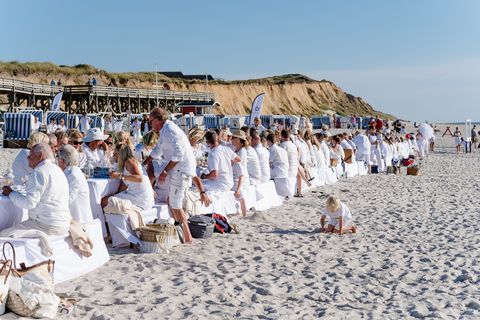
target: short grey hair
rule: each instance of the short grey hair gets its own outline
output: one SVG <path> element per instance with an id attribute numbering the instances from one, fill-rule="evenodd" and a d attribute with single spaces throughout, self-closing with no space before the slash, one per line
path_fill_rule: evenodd
<path id="1" fill-rule="evenodd" d="M 33 153 L 37 153 L 41 154 L 43 159 L 49 159 L 53 161 L 55 158 L 53 152 L 51 148 L 48 144 L 43 142 L 44 143 L 40 143 L 36 144 L 32 147 L 30 152 Z"/>
<path id="2" fill-rule="evenodd" d="M 57 155 L 58 159 L 62 159 L 67 167 L 72 166 L 78 166 L 79 164 L 79 154 L 77 150 L 71 145 L 67 144 L 68 145 L 62 145 L 62 146 L 58 151 Z"/>
<path id="3" fill-rule="evenodd" d="M 49 145 L 51 146 L 58 143 L 56 135 L 52 133 L 48 134 L 49 141 Z"/>

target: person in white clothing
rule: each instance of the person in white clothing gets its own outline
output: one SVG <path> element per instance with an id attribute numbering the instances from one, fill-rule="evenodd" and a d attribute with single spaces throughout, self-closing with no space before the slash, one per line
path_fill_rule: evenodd
<path id="1" fill-rule="evenodd" d="M 326 201 L 325 208 L 320 220 L 321 232 L 333 233 L 342 234 L 349 232 L 356 233 L 357 229 L 355 225 L 352 222 L 352 216 L 350 210 L 347 205 L 341 202 L 338 197 L 334 196 L 329 196 Z M 328 217 L 328 224 L 326 224 L 326 220 Z"/>
<path id="2" fill-rule="evenodd" d="M 251 136 L 251 144 L 252 146 L 255 150 L 257 154 L 259 161 L 261 172 L 261 179 L 260 179 L 262 183 L 267 181 L 270 180 L 270 172 L 269 157 L 270 155 L 268 150 L 264 147 L 262 143 L 262 139 L 258 133 L 254 132 Z"/>
<path id="3" fill-rule="evenodd" d="M 247 143 L 246 136 L 245 132 L 241 130 L 236 130 L 232 135 L 232 145 L 236 154 L 240 158 L 240 162 L 235 162 L 233 165 L 233 174 L 234 186 L 232 189 L 235 197 L 240 203 L 242 215 L 245 217 L 247 213 L 245 198 L 247 189 L 250 184 L 247 166 L 248 158 L 247 152 L 245 148 Z"/>
<path id="4" fill-rule="evenodd" d="M 149 115 L 149 121 L 153 130 L 159 133 L 159 139 L 156 146 L 152 151 L 150 156 L 146 162 L 148 166 L 148 174 L 151 181 L 157 180 L 160 184 L 169 183 L 169 205 L 172 210 L 173 218 L 181 223 L 184 233 L 185 243 L 192 243 L 192 237 L 188 225 L 187 217 L 183 209 L 183 201 L 192 183 L 192 178 L 196 176 L 196 163 L 192 148 L 185 134 L 176 124 L 169 120 L 167 111 L 158 107 L 152 110 Z M 151 159 L 155 159 L 154 163 Z"/>
<path id="5" fill-rule="evenodd" d="M 29 166 L 28 160 L 28 156 L 31 148 L 35 145 L 39 143 L 49 143 L 49 138 L 46 134 L 39 132 L 33 132 L 30 136 L 27 145 L 27 149 L 21 149 L 15 158 L 12 164 L 12 169 L 14 177 L 14 184 L 19 185 L 23 184 L 29 176 L 33 170 Z"/>
<path id="6" fill-rule="evenodd" d="M 51 117 L 50 122 L 47 126 L 47 133 L 55 133 L 56 129 L 57 131 L 57 126 L 56 119 L 52 118 Z"/>
<path id="7" fill-rule="evenodd" d="M 58 152 L 58 165 L 63 171 L 67 179 L 69 187 L 69 207 L 72 220 L 82 223 L 87 223 L 93 221 L 93 216 L 90 205 L 90 193 L 87 181 L 83 173 L 78 166 L 79 155 L 76 149 L 72 146 L 67 144 L 61 147 Z"/>
<path id="8" fill-rule="evenodd" d="M 201 178 L 206 180 L 203 183 L 206 191 L 218 191 L 222 192 L 231 190 L 234 187 L 232 163 L 241 161 L 240 159 L 232 149 L 220 144 L 217 133 L 213 131 L 208 131 L 205 136 L 206 142 L 210 149 L 207 160 L 208 174 L 202 174 Z"/>
<path id="9" fill-rule="evenodd" d="M 65 119 L 63 118 L 62 117 L 59 121 L 58 126 L 57 124 L 56 132 L 60 131 L 63 132 L 67 132 L 68 129 L 65 124 Z"/>
<path id="10" fill-rule="evenodd" d="M 290 135 L 288 131 L 289 130 L 282 130 L 281 133 L 281 140 L 280 147 L 287 151 L 288 159 L 288 168 L 289 172 L 288 177 L 292 178 L 296 178 L 298 172 L 298 168 L 299 164 L 298 157 L 299 157 L 297 148 L 290 139 Z"/>
<path id="11" fill-rule="evenodd" d="M 261 123 L 261 119 L 258 117 L 257 116 L 254 120 L 253 128 L 260 134 L 267 130 Z"/>
<path id="12" fill-rule="evenodd" d="M 82 115 L 79 120 L 79 130 L 84 134 L 90 129 L 92 121 L 93 121 L 92 118 L 89 117 L 86 112 L 83 112 Z"/>
<path id="13" fill-rule="evenodd" d="M 71 218 L 69 207 L 69 188 L 67 180 L 63 172 L 53 161 L 54 157 L 50 147 L 45 143 L 40 143 L 33 146 L 28 157 L 29 166 L 33 170 L 30 175 L 28 181 L 25 194 L 14 191 L 8 186 L 3 187 L 2 194 L 8 196 L 15 206 L 28 210 L 28 220 L 22 222 L 8 229 L 3 230 L 0 234 L 0 236 L 9 236 L 19 230 L 37 230 L 41 231 L 47 235 L 65 235 L 69 229 Z M 50 254 L 52 250 L 48 250 Z"/>
<path id="14" fill-rule="evenodd" d="M 371 161 L 370 163 L 371 155 L 371 144 L 369 138 L 364 134 L 359 131 L 357 131 L 355 137 L 353 138 L 353 142 L 354 142 L 357 149 L 356 154 L 356 159 L 361 161 L 365 161 L 365 163 L 367 163 L 369 173 L 371 170 Z"/>
<path id="15" fill-rule="evenodd" d="M 245 148 L 247 153 L 247 167 L 250 183 L 252 185 L 257 185 L 261 183 L 262 175 L 259 159 L 257 153 L 254 148 L 250 146 L 250 143 L 248 139 L 247 139 Z"/>
<path id="16" fill-rule="evenodd" d="M 142 136 L 141 133 L 141 120 L 140 118 L 136 118 L 132 123 L 131 129 L 133 138 L 133 141 L 134 145 L 138 144 L 140 141 Z"/>
<path id="17" fill-rule="evenodd" d="M 99 128 L 92 128 L 87 131 L 87 133 L 83 141 L 84 142 L 83 149 L 84 154 L 85 152 L 87 164 L 91 164 L 94 167 L 104 167 L 108 166 L 110 160 L 109 157 L 110 151 L 108 146 L 104 142 L 108 137 L 108 135 L 104 135 Z"/>
<path id="18" fill-rule="evenodd" d="M 37 116 L 35 116 L 32 131 L 39 131 L 40 128 L 43 124 L 39 119 Z"/>
<path id="19" fill-rule="evenodd" d="M 129 200 L 134 205 L 144 210 L 148 210 L 152 208 L 154 204 L 154 199 L 153 190 L 147 175 L 143 174 L 141 164 L 135 159 L 133 150 L 129 144 L 119 143 L 115 145 L 114 159 L 117 163 L 117 171 L 111 172 L 110 177 L 114 179 L 120 179 L 121 181 L 118 191 L 112 196 L 120 199 Z M 109 196 L 103 198 L 101 201 L 102 208 L 107 207 Z"/>
<path id="20" fill-rule="evenodd" d="M 269 149 L 269 160 L 271 168 L 270 172 L 271 172 L 271 179 L 282 178 L 288 178 L 289 174 L 288 165 L 289 167 L 288 156 L 287 151 L 279 146 L 275 142 L 275 137 L 272 133 L 267 136 L 267 142 Z"/>

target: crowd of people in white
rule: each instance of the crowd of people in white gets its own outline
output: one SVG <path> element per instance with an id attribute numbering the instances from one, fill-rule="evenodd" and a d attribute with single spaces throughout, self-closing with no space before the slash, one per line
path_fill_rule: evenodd
<path id="1" fill-rule="evenodd" d="M 369 172 L 382 172 L 408 158 L 425 157 L 433 143 L 434 135 L 419 129 L 416 134 L 409 134 L 394 127 L 391 131 L 387 122 L 373 121 L 364 132 L 358 129 L 333 136 L 327 127 L 314 134 L 308 126 L 303 125 L 298 128 L 275 130 L 266 129 L 257 117 L 252 126 L 231 131 L 227 128 L 206 131 L 198 128 L 191 129 L 187 135 L 169 119 L 167 111 L 156 107 L 149 115 L 147 123 L 150 130 L 137 138 L 141 141 L 135 145 L 130 133 L 122 131 L 108 135 L 98 128 L 89 128 L 89 119 L 82 120 L 80 130 L 56 131 L 47 135 L 37 132 L 32 133 L 27 149 L 20 152 L 12 165 L 16 184 L 26 184 L 26 195 L 22 195 L 5 186 L 2 194 L 9 196 L 15 204 L 29 211 L 32 220 L 48 231 L 43 225 L 57 226 L 70 220 L 81 220 L 85 213 L 89 214 L 88 186 L 82 170 L 97 167 L 111 168 L 110 178 L 122 180 L 119 189 L 112 197 L 129 200 L 136 206 L 144 210 L 152 208 L 155 200 L 167 202 L 174 219 L 183 224 L 186 242 L 192 242 L 184 209 L 186 192 L 192 189 L 196 190 L 202 203 L 206 205 L 210 203 L 209 193 L 231 191 L 240 203 L 242 216 L 246 216 L 248 209 L 244 200 L 248 186 L 261 184 L 273 179 L 278 196 L 285 198 L 302 197 L 302 187 L 328 183 L 329 179 L 348 175 L 346 164 L 364 160 Z M 65 173 L 60 180 L 58 174 L 50 179 L 43 178 L 43 168 L 57 166 Z M 38 211 L 48 212 L 48 219 L 44 221 Z M 53 194 L 58 194 L 54 204 L 44 200 L 51 199 Z M 110 196 L 102 199 L 102 207 L 107 206 Z M 31 157 L 39 155 L 40 161 L 32 163 Z M 38 208 L 44 206 L 50 206 L 43 211 Z M 65 194 L 66 184 L 70 191 Z"/>

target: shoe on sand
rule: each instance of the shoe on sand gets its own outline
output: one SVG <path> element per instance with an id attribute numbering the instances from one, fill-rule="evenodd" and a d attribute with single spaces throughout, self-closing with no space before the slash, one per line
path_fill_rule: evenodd
<path id="1" fill-rule="evenodd" d="M 236 234 L 240 234 L 239 228 L 238 228 L 237 224 L 232 223 L 231 225 L 230 223 L 230 225 L 232 229 Z"/>

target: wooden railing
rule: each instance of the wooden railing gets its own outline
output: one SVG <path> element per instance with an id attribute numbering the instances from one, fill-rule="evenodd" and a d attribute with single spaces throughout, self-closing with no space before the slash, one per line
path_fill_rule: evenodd
<path id="1" fill-rule="evenodd" d="M 91 95 L 108 97 L 135 98 L 147 98 L 163 100 L 165 99 L 172 100 L 185 100 L 208 101 L 214 101 L 215 97 L 214 93 L 206 92 L 172 91 L 168 90 L 124 88 L 104 86 L 85 85 L 67 86 L 56 86 L 40 84 L 36 84 L 20 80 L 0 78 L 0 93 L 16 92 L 28 94 L 43 95 L 54 95 L 62 90 L 65 94 L 78 95 Z"/>

